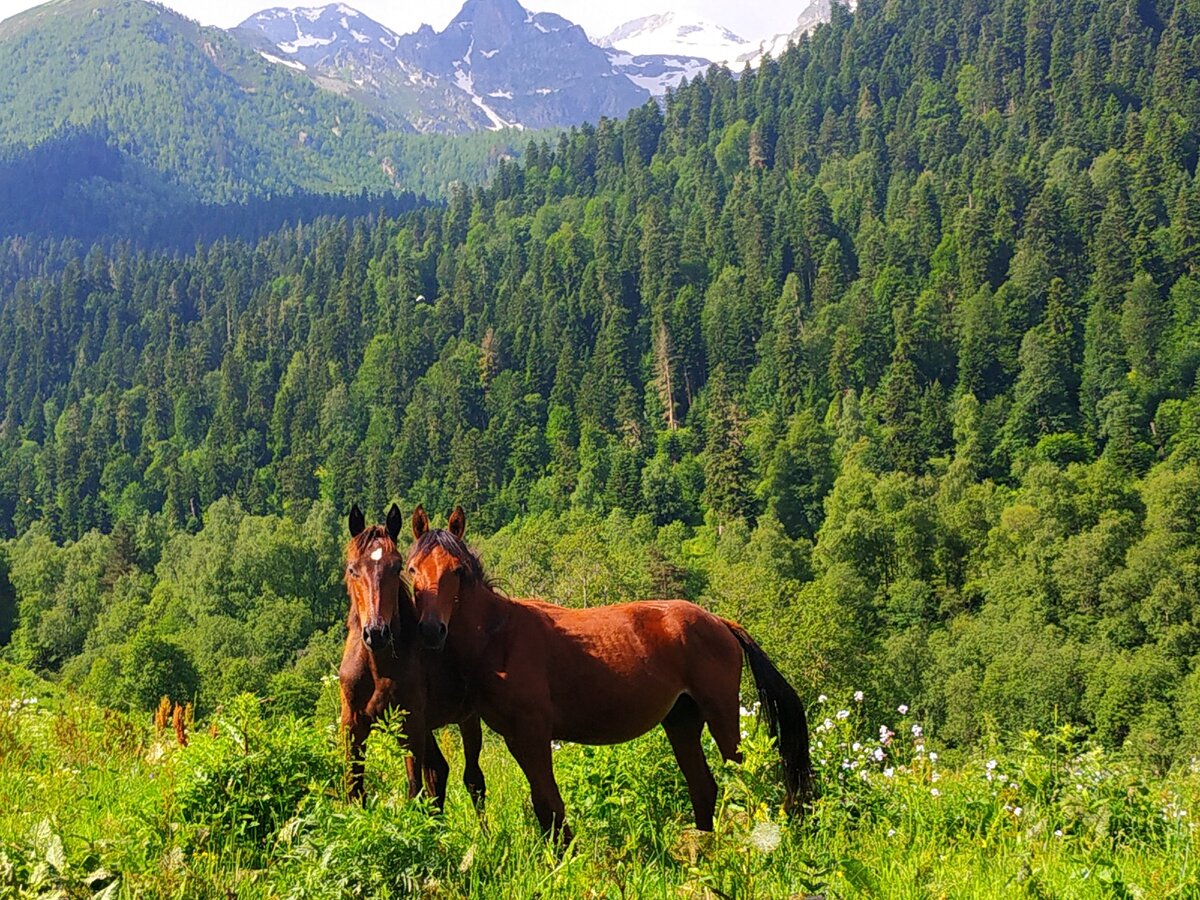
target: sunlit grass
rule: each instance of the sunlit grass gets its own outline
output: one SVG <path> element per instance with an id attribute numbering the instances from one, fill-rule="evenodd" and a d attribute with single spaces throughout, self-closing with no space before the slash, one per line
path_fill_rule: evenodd
<path id="1" fill-rule="evenodd" d="M 745 764 L 714 764 L 722 790 L 717 832 L 709 836 L 692 830 L 686 792 L 664 738 L 657 732 L 622 747 L 562 747 L 555 763 L 578 840 L 563 852 L 543 841 L 530 809 L 525 781 L 500 741 L 489 735 L 482 762 L 488 781 L 488 813 L 480 820 L 460 782 L 462 748 L 453 729 L 440 736 L 454 776 L 443 816 L 406 799 L 403 758 L 387 728 L 371 737 L 365 807 L 346 802 L 340 781 L 344 772 L 324 701 L 315 721 L 271 717 L 268 705 L 244 696 L 193 729 L 188 748 L 179 747 L 172 732 L 56 694 L 52 686 L 8 672 L 0 685 L 0 896 L 226 897 L 430 896 L 435 897 L 979 897 L 1186 897 L 1200 890 L 1195 864 L 1200 778 L 1195 765 L 1181 763 L 1167 778 L 1152 778 L 1130 762 L 1092 750 L 1074 733 L 1016 736 L 1009 747 L 944 759 L 918 721 L 897 712 L 888 722 L 868 723 L 853 700 L 814 707 L 814 754 L 822 794 L 802 822 L 784 815 L 771 743 L 753 719 L 746 719 Z"/>

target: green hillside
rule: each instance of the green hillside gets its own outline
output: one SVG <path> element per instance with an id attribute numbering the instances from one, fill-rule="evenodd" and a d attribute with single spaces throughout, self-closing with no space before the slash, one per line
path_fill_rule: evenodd
<path id="1" fill-rule="evenodd" d="M 341 637 L 340 517 L 353 500 L 378 514 L 391 499 L 440 511 L 463 502 L 490 567 L 510 590 L 580 605 L 651 595 L 686 595 L 745 623 L 807 696 L 866 689 L 868 717 L 908 705 L 951 747 L 970 748 L 1064 726 L 1160 775 L 1200 748 L 1194 723 L 1200 707 L 1200 283 L 1200 11 L 1193 0 L 866 0 L 793 50 L 736 80 L 719 68 L 657 105 L 529 147 L 520 163 L 501 162 L 487 187 L 453 189 L 444 208 L 286 229 L 256 244 L 220 240 L 185 256 L 0 246 L 0 345 L 10 348 L 0 386 L 0 522 L 8 535 L 10 658 L 112 705 L 139 707 L 163 693 L 194 698 L 202 715 L 246 688 L 308 711 Z M 231 149 L 224 185 L 254 166 Z"/>
<path id="2" fill-rule="evenodd" d="M 501 157 L 514 155 L 513 134 L 471 135 L 459 141 L 395 131 L 354 101 L 316 87 L 309 79 L 267 60 L 220 29 L 202 27 L 158 5 L 136 0 L 56 0 L 0 23 L 0 200 L 0 234 L 50 234 L 89 241 L 128 237 L 143 245 L 166 244 L 161 230 L 182 231 L 173 246 L 188 247 L 218 234 L 262 236 L 265 228 L 246 229 L 233 220 L 224 232 L 198 226 L 185 231 L 180 222 L 201 217 L 235 219 L 234 205 L 251 205 L 244 218 L 256 223 L 264 205 L 285 198 L 300 219 L 340 208 L 325 198 L 405 193 L 441 197 L 451 181 L 482 182 Z M 361 206 L 360 213 L 412 204 L 372 201 Z M 277 229 L 286 219 L 264 214 L 264 224 Z"/>

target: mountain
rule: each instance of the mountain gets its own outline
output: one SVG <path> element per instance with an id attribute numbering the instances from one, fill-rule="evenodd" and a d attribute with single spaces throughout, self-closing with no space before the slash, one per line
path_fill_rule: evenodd
<path id="1" fill-rule="evenodd" d="M 401 36 L 350 7 L 340 4 L 314 8 L 272 8 L 254 14 L 234 30 L 235 36 L 249 43 L 266 61 L 290 67 L 309 76 L 318 87 L 354 98 L 394 127 L 426 133 L 453 133 L 497 127 L 494 121 L 451 81 L 440 79 L 396 54 Z"/>
<path id="2" fill-rule="evenodd" d="M 753 45 L 744 38 L 721 26 L 702 21 L 685 20 L 674 11 L 635 19 L 618 27 L 597 41 L 600 46 L 617 49 L 634 56 L 671 56 L 697 58 L 710 61 L 733 59 L 753 49 Z"/>
<path id="3" fill-rule="evenodd" d="M 813 0 L 797 17 L 796 25 L 790 32 L 778 34 L 762 41 L 754 48 L 732 57 L 721 57 L 720 61 L 736 71 L 748 64 L 755 68 L 767 54 L 776 59 L 787 49 L 788 45 L 798 43 L 804 36 L 809 35 L 820 25 L 831 21 L 834 5 L 853 11 L 857 6 L 857 0 Z"/>
<path id="4" fill-rule="evenodd" d="M 673 12 L 643 17 L 626 23 L 599 39 L 597 43 L 606 49 L 613 68 L 655 96 L 661 96 L 669 89 L 676 89 L 685 78 L 689 80 L 704 73 L 714 60 L 732 59 L 738 53 L 746 52 L 753 45 L 724 27 L 701 21 L 686 21 Z"/>
<path id="5" fill-rule="evenodd" d="M 346 92 L 324 89 L 304 72 L 263 59 L 263 47 L 219 29 L 205 28 L 162 7 L 137 0 L 58 0 L 0 22 L 0 235 L 33 233 L 85 240 L 128 238 L 141 244 L 187 246 L 222 233 L 253 236 L 326 206 L 342 215 L 346 204 L 321 201 L 333 195 L 365 197 L 404 191 L 441 195 L 451 181 L 481 182 L 499 159 L 516 153 L 507 136 L 450 137 L 418 135 L 409 126 L 389 121 Z"/>
<path id="6" fill-rule="evenodd" d="M 614 48 L 605 48 L 612 69 L 656 97 L 661 97 L 669 90 L 677 89 L 684 79 L 691 79 L 704 73 L 712 64 L 708 59 L 695 57 L 654 54 L 644 55 L 633 55 Z"/>
<path id="7" fill-rule="evenodd" d="M 164 8 L 137 0 L 59 0 L 0 23 L 0 132 L 6 142 L 31 146 L 55 135 L 66 124 L 102 123 L 114 144 L 174 186 L 199 199 L 223 202 L 258 194 L 299 189 L 330 192 L 391 189 L 397 184 L 388 171 L 388 136 L 385 128 L 360 105 L 319 88 L 288 68 L 271 65 L 220 29 L 203 27 Z"/>
<path id="8" fill-rule="evenodd" d="M 235 32 L 269 42 L 258 50 L 263 57 L 306 73 L 320 86 L 364 101 L 378 115 L 421 131 L 556 127 L 620 116 L 649 99 L 647 89 L 615 69 L 605 50 L 591 43 L 580 27 L 555 14 L 529 12 L 515 0 L 468 0 L 456 17 L 441 33 L 426 25 L 411 35 L 400 36 L 344 4 L 308 9 L 269 9 L 249 17 Z"/>

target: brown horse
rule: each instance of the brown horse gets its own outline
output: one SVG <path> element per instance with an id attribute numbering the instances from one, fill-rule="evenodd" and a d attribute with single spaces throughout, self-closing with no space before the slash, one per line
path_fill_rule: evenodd
<path id="1" fill-rule="evenodd" d="M 431 731 L 451 723 L 459 724 L 466 760 L 464 781 L 477 807 L 481 807 L 486 787 L 478 761 L 482 744 L 481 718 L 466 705 L 465 681 L 448 667 L 448 657 L 421 649 L 410 589 L 402 577 L 403 565 L 395 542 L 403 524 L 399 508 L 393 504 L 387 515 L 386 526 L 366 526 L 363 514 L 355 504 L 349 516 L 350 540 L 347 545 L 345 578 L 350 601 L 347 623 L 348 633 L 339 673 L 342 706 L 341 719 L 350 761 L 349 786 L 351 797 L 362 799 L 363 745 L 373 723 L 388 709 L 407 711 L 405 723 L 409 796 L 417 796 L 423 784 L 440 809 L 444 804 L 449 767 Z"/>
<path id="2" fill-rule="evenodd" d="M 479 559 L 464 545 L 465 517 L 460 506 L 451 514 L 447 530 L 431 529 L 423 508 L 413 514 L 414 543 L 407 558 L 423 646 L 444 651 L 466 678 L 472 702 L 489 726 L 501 735 L 529 781 L 534 809 L 543 830 L 570 840 L 563 802 L 552 769 L 551 740 L 605 744 L 629 741 L 662 723 L 687 782 L 698 829 L 712 830 L 717 789 L 701 745 L 701 731 L 706 722 L 724 759 L 740 760 L 739 690 L 743 663 L 748 660 L 767 722 L 782 757 L 788 807 L 809 797 L 811 778 L 806 714 L 800 698 L 744 629 L 687 601 L 648 601 L 574 610 L 539 601 L 511 599 L 496 591 L 485 577 Z"/>

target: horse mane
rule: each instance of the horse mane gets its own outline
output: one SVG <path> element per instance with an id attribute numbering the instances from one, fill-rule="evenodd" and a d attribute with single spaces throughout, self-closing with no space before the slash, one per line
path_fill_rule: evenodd
<path id="1" fill-rule="evenodd" d="M 411 562 L 424 556 L 436 547 L 441 548 L 463 566 L 462 578 L 469 584 L 477 584 L 494 591 L 497 587 L 486 574 L 481 561 L 476 553 L 469 548 L 462 540 L 446 529 L 431 529 L 415 541 L 409 551 L 407 559 Z"/>

